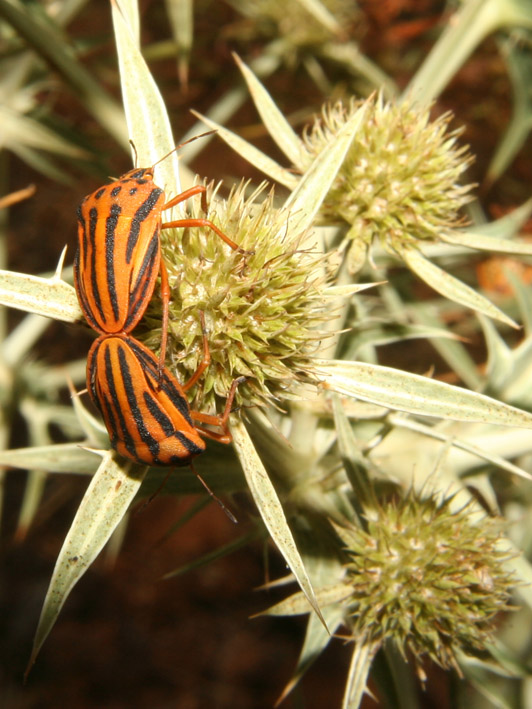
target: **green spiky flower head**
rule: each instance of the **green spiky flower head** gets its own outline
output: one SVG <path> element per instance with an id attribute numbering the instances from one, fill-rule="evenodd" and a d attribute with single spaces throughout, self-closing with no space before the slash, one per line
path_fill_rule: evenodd
<path id="1" fill-rule="evenodd" d="M 404 655 L 409 650 L 419 667 L 422 656 L 427 655 L 445 668 L 453 667 L 458 670 L 458 653 L 474 654 L 486 649 L 495 628 L 495 618 L 500 611 L 507 610 L 510 590 L 515 581 L 503 564 L 511 555 L 501 547 L 502 535 L 499 521 L 487 517 L 473 522 L 470 506 L 454 511 L 452 497 L 439 502 L 434 496 L 421 499 L 411 492 L 400 502 L 379 507 L 368 518 L 367 531 L 357 527 L 339 528 L 339 533 L 346 546 L 349 560 L 346 567 L 347 580 L 353 589 L 348 604 L 354 638 L 363 635 L 373 642 L 393 642 Z"/>
<path id="2" fill-rule="evenodd" d="M 461 186 L 459 180 L 471 161 L 466 147 L 457 146 L 458 131 L 449 132 L 450 113 L 431 121 L 429 110 L 407 103 L 385 102 L 381 94 L 368 101 L 366 118 L 357 133 L 344 162 L 321 210 L 322 220 L 327 223 L 346 222 L 349 226 L 348 238 L 351 242 L 349 261 L 353 273 L 363 264 L 368 247 L 377 239 L 390 251 L 400 252 L 401 247 L 411 245 L 421 240 L 437 240 L 448 230 L 460 225 L 459 209 L 470 200 L 468 193 L 473 185 Z M 340 103 L 327 107 L 303 138 L 309 163 L 325 146 L 345 123 L 364 104 L 354 100 L 347 106 Z"/>
<path id="3" fill-rule="evenodd" d="M 216 205 L 209 216 L 226 235 L 240 246 L 240 251 L 233 251 L 208 228 L 194 228 L 164 235 L 163 252 L 171 287 L 167 363 L 184 383 L 196 369 L 203 354 L 200 312 L 204 315 L 211 362 L 197 394 L 202 410 L 214 406 L 214 395 L 225 397 L 234 379 L 244 376 L 249 378 L 238 390 L 239 401 L 255 405 L 274 398 L 288 398 L 294 382 L 308 379 L 312 355 L 324 334 L 319 324 L 330 318 L 323 293 L 325 283 L 324 256 L 304 242 L 306 234 L 290 232 L 290 212 L 274 208 L 272 192 L 260 204 L 256 201 L 265 189 L 260 187 L 249 197 L 245 196 L 246 184 L 232 190 L 228 200 L 215 200 L 212 194 L 209 199 L 211 206 Z M 161 339 L 161 315 L 159 298 L 147 317 L 149 330 L 145 343 L 157 352 Z M 196 204 L 192 209 L 191 217 L 205 217 Z"/>

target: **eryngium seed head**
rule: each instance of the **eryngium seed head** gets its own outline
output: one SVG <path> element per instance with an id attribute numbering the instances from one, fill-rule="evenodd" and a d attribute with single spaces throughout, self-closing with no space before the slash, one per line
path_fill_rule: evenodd
<path id="1" fill-rule="evenodd" d="M 462 186 L 458 182 L 471 161 L 467 146 L 457 146 L 458 131 L 447 131 L 452 115 L 446 114 L 432 121 L 428 110 L 406 102 L 398 104 L 386 101 L 379 95 L 368 101 L 366 117 L 356 134 L 340 171 L 322 206 L 321 217 L 325 223 L 347 223 L 354 253 L 351 257 L 353 263 L 361 264 L 364 253 L 374 239 L 379 239 L 384 247 L 394 251 L 394 244 L 403 245 L 422 240 L 437 240 L 442 233 L 463 223 L 458 211 L 470 200 L 469 192 L 473 185 Z M 361 108 L 364 102 L 352 101 L 348 106 L 338 103 L 325 109 L 304 137 L 309 162 L 328 145 L 331 139 L 352 115 Z"/>
<path id="2" fill-rule="evenodd" d="M 510 608 L 508 604 L 510 589 L 516 581 L 503 564 L 511 555 L 503 549 L 500 522 L 488 517 L 473 523 L 469 507 L 452 512 L 450 498 L 439 502 L 433 497 L 421 499 L 411 492 L 404 500 L 378 508 L 369 516 L 367 531 L 354 527 L 339 529 L 349 560 L 346 566 L 347 580 L 352 589 L 349 605 L 353 636 L 364 634 L 373 641 L 393 642 L 403 654 L 410 650 L 417 664 L 425 654 L 444 667 L 458 669 L 457 656 L 460 652 L 474 654 L 484 650 L 494 631 L 496 614 Z"/>
<path id="3" fill-rule="evenodd" d="M 167 356 L 167 365 L 184 383 L 197 368 L 203 354 L 200 312 L 204 312 L 211 363 L 202 379 L 197 401 L 191 403 L 204 409 L 213 408 L 215 395 L 225 397 L 234 379 L 245 375 L 249 380 L 238 388 L 237 400 L 249 404 L 260 404 L 267 400 L 290 397 L 290 389 L 294 382 L 308 380 L 313 353 L 324 335 L 318 327 L 332 316 L 321 292 L 325 283 L 324 255 L 313 251 L 303 242 L 305 235 L 290 233 L 290 213 L 274 208 L 272 192 L 260 205 L 256 200 L 263 187 L 246 199 L 244 184 L 231 192 L 228 200 L 209 200 L 215 212 L 208 215 L 220 230 L 237 243 L 244 252 L 231 250 L 217 235 L 207 228 L 189 228 L 184 232 L 164 232 L 162 253 L 168 271 L 171 291 Z M 150 348 L 158 351 L 161 340 L 161 311 L 159 298 L 155 298 L 146 320 L 149 330 L 143 339 Z M 205 217 L 195 203 L 190 209 L 192 217 Z"/>

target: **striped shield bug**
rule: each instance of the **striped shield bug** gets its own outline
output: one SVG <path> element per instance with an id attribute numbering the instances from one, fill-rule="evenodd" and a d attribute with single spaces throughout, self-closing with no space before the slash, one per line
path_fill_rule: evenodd
<path id="1" fill-rule="evenodd" d="M 206 187 L 198 184 L 166 201 L 165 191 L 154 184 L 154 169 L 156 163 L 150 167 L 130 170 L 115 181 L 86 196 L 78 208 L 78 247 L 74 262 L 74 282 L 81 308 L 89 325 L 100 334 L 126 334 L 131 332 L 141 319 L 154 291 L 157 274 L 161 274 L 161 294 L 163 306 L 162 337 L 158 369 L 161 377 L 165 359 L 168 323 L 168 308 L 170 292 L 166 268 L 161 257 L 160 230 L 172 228 L 205 227 L 213 231 L 235 251 L 241 249 L 208 219 L 186 218 L 163 223 L 162 216 L 164 211 L 196 195 L 201 195 L 201 209 L 207 212 Z"/>
<path id="2" fill-rule="evenodd" d="M 137 340 L 127 335 L 103 335 L 94 342 L 89 352 L 87 366 L 87 388 L 93 401 L 102 413 L 113 447 L 123 456 L 136 462 L 151 465 L 189 465 L 191 459 L 205 450 L 205 444 L 201 435 L 229 444 L 232 439 L 228 427 L 228 420 L 237 386 L 246 378 L 235 379 L 231 387 L 223 414 L 218 416 L 191 411 L 185 394 L 196 382 L 209 363 L 208 345 L 204 334 L 204 358 L 197 370 L 185 385 L 181 385 L 165 366 L 160 377 L 158 361 L 152 352 Z M 199 426 L 194 422 L 219 427 L 221 434 Z"/>

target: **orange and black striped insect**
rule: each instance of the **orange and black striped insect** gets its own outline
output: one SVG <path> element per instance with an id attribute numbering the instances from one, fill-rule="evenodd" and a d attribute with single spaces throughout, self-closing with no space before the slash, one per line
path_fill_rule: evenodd
<path id="1" fill-rule="evenodd" d="M 74 262 L 74 282 L 81 308 L 89 325 L 100 334 L 126 334 L 131 332 L 141 319 L 154 291 L 157 274 L 161 274 L 161 293 L 163 308 L 162 337 L 158 369 L 161 377 L 165 359 L 168 323 L 168 308 L 170 292 L 166 268 L 161 257 L 160 230 L 171 228 L 204 227 L 211 229 L 234 250 L 240 250 L 238 246 L 208 219 L 188 218 L 167 222 L 161 220 L 164 211 L 196 195 L 201 195 L 201 209 L 207 211 L 206 187 L 197 185 L 175 196 L 167 202 L 164 190 L 154 184 L 154 166 L 146 168 L 135 168 L 111 183 L 86 196 L 78 208 L 78 248 Z"/>
<path id="2" fill-rule="evenodd" d="M 237 386 L 246 378 L 235 379 L 231 387 L 223 414 L 218 416 L 191 411 L 185 394 L 197 381 L 210 362 L 207 340 L 204 333 L 204 357 L 197 370 L 185 384 L 181 385 L 165 366 L 160 377 L 158 360 L 149 349 L 132 337 L 124 335 L 105 335 L 98 338 L 93 344 L 89 352 L 87 366 L 87 388 L 93 401 L 102 413 L 112 445 L 121 455 L 136 462 L 151 465 L 188 465 L 191 459 L 206 450 L 201 435 L 229 444 L 232 438 L 228 428 L 228 420 Z M 216 433 L 195 423 L 220 427 L 222 433 Z"/>

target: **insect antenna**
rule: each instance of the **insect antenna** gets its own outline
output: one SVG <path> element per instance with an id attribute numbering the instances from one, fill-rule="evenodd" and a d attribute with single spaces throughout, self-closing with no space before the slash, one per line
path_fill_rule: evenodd
<path id="1" fill-rule="evenodd" d="M 229 509 L 221 500 L 212 490 L 208 485 L 204 479 L 202 478 L 193 465 L 191 461 L 189 464 L 191 469 L 194 473 L 205 489 L 214 501 L 216 501 L 225 513 L 228 518 L 235 524 L 239 523 L 237 519 Z"/>
<path id="2" fill-rule="evenodd" d="M 152 168 L 159 164 L 159 163 L 163 161 L 170 155 L 174 152 L 176 152 L 183 147 L 196 140 L 207 136 L 213 134 L 217 132 L 216 130 L 211 130 L 192 137 L 176 146 L 165 155 L 159 159 L 154 163 L 153 162 Z"/>
<path id="3" fill-rule="evenodd" d="M 166 154 L 150 166 L 153 168 L 168 157 L 173 153 L 176 152 L 181 148 L 196 140 L 207 136 L 213 134 L 218 131 L 214 129 L 192 137 L 176 146 Z M 134 153 L 134 165 L 136 169 L 138 162 L 138 153 L 135 144 L 133 140 L 129 139 L 129 143 Z"/>
<path id="4" fill-rule="evenodd" d="M 138 153 L 135 144 L 133 140 L 129 139 L 129 143 L 134 153 L 134 167 L 137 168 L 138 164 Z"/>
<path id="5" fill-rule="evenodd" d="M 197 471 L 191 462 L 189 462 L 189 466 L 211 498 L 220 506 L 226 515 L 234 524 L 239 523 L 237 519 L 229 509 L 222 501 L 212 490 Z M 165 476 L 162 482 L 157 489 L 140 508 L 137 512 L 143 511 L 147 505 L 148 505 L 159 495 L 166 485 L 172 471 L 172 469 L 170 469 Z"/>

